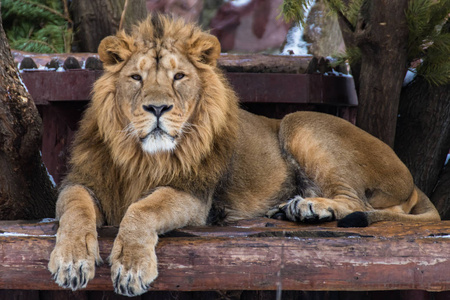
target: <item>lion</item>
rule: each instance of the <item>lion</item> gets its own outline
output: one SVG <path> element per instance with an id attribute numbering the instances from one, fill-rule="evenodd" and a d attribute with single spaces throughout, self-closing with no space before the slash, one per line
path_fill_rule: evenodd
<path id="1" fill-rule="evenodd" d="M 119 32 L 102 40 L 98 50 L 105 72 L 94 85 L 92 100 L 81 121 L 73 146 L 69 172 L 61 187 L 56 210 L 59 226 L 48 266 L 58 285 L 75 290 L 84 288 L 94 276 L 96 264 L 101 264 L 96 227 L 106 224 L 120 226 L 109 257 L 112 282 L 117 293 L 133 297 L 146 292 L 158 274 L 155 250 L 159 235 L 180 227 L 220 223 L 266 215 L 301 222 L 319 222 L 339 220 L 339 226 L 365 226 L 381 220 L 412 221 L 440 221 L 439 214 L 428 198 L 414 184 L 412 176 L 406 167 L 386 144 L 348 122 L 334 116 L 313 112 L 296 112 L 278 120 L 255 115 L 240 109 L 237 96 L 216 64 L 221 49 L 217 38 L 193 24 L 163 15 L 153 15 L 135 27 L 131 33 Z"/>

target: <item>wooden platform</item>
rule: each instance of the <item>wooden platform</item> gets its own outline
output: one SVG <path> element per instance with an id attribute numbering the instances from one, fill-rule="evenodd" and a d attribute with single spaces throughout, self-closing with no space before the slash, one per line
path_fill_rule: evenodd
<path id="1" fill-rule="evenodd" d="M 250 220 L 245 220 L 227 227 L 201 227 L 180 229 L 161 238 L 157 248 L 159 263 L 159 276 L 152 286 L 152 290 L 161 291 L 263 290 L 342 291 L 409 290 L 444 291 L 450 290 L 450 221 L 420 224 L 409 224 L 386 222 L 379 223 L 367 228 L 337 228 L 334 222 L 313 226 L 262 218 Z M 55 242 L 57 222 L 37 223 L 14 221 L 1 221 L 0 226 L 0 289 L 31 290 L 55 290 L 60 289 L 53 281 L 47 268 L 48 259 Z M 112 290 L 109 268 L 106 264 L 97 268 L 96 277 L 87 285 L 87 290 L 107 291 Z M 117 228 L 104 227 L 99 230 L 100 251 L 103 259 L 108 257 Z"/>

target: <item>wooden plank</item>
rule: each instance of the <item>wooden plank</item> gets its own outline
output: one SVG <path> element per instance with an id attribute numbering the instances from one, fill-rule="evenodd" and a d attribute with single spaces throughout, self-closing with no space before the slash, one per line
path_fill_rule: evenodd
<path id="1" fill-rule="evenodd" d="M 227 75 L 231 84 L 243 102 L 272 103 L 295 103 L 318 104 L 324 104 L 338 106 L 358 106 L 357 98 L 353 78 L 345 76 L 332 76 L 316 74 L 271 74 L 249 73 L 228 73 Z"/>
<path id="2" fill-rule="evenodd" d="M 228 72 L 239 72 L 262 73 L 282 73 L 301 74 L 306 73 L 309 64 L 313 56 L 293 56 L 279 55 L 257 54 L 226 54 L 222 53 L 218 60 L 218 66 L 227 71 Z"/>
<path id="3" fill-rule="evenodd" d="M 317 74 L 251 73 L 239 73 L 229 72 L 227 76 L 231 84 L 239 96 L 241 102 L 274 103 L 319 104 L 324 104 L 336 106 L 357 106 L 357 97 L 352 77 L 344 76 L 332 76 Z M 102 71 L 81 69 L 61 72 L 52 71 L 26 70 L 21 73 L 24 82 L 37 105 L 45 105 L 52 103 L 66 101 L 89 101 L 92 87 L 96 79 L 101 75 Z"/>
<path id="4" fill-rule="evenodd" d="M 161 238 L 157 248 L 160 275 L 153 285 L 153 290 L 192 291 L 223 290 L 275 290 L 280 287 L 284 290 L 306 290 L 329 291 L 350 290 L 355 291 L 412 289 L 434 291 L 450 290 L 450 221 L 425 224 L 408 224 L 385 222 L 366 228 L 336 228 L 334 222 L 316 226 L 309 226 L 261 218 L 237 223 L 233 226 L 221 227 L 186 228 Z M 0 249 L 0 289 L 54 290 L 59 288 L 51 279 L 46 267 L 50 253 L 55 243 L 54 233 L 57 227 L 55 223 L 0 222 Z M 88 284 L 87 290 L 112 290 L 108 265 L 97 268 L 96 278 Z M 105 227 L 99 231 L 101 255 L 104 260 L 108 256 L 117 228 Z"/>
<path id="5" fill-rule="evenodd" d="M 20 73 L 24 82 L 36 105 L 45 105 L 53 101 L 87 101 L 90 97 L 93 85 L 96 79 L 100 77 L 103 71 L 93 70 L 88 70 L 81 69 L 77 70 L 68 70 L 63 72 L 34 70 L 26 70 Z"/>

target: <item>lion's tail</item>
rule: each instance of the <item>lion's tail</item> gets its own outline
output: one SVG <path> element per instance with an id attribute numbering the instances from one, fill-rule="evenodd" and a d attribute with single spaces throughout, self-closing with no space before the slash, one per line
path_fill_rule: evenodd
<path id="1" fill-rule="evenodd" d="M 412 193 L 411 197 L 417 197 L 417 201 L 415 205 L 411 210 L 409 214 L 395 212 L 384 210 L 377 210 L 361 212 L 354 212 L 346 216 L 342 219 L 338 221 L 338 227 L 366 227 L 373 223 L 383 221 L 415 222 L 439 221 L 440 217 L 437 210 L 430 200 L 419 188 L 415 187 L 416 193 Z"/>

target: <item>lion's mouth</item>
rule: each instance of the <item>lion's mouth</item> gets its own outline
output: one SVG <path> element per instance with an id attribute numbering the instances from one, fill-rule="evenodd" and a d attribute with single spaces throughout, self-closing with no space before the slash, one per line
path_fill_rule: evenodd
<path id="1" fill-rule="evenodd" d="M 140 138 L 140 142 L 144 142 L 149 139 L 168 138 L 172 139 L 170 140 L 175 140 L 177 136 L 173 136 L 161 128 L 160 127 L 156 127 L 146 135 L 145 136 Z"/>
<path id="2" fill-rule="evenodd" d="M 177 146 L 177 142 L 176 138 L 168 133 L 164 130 L 160 128 L 155 128 L 144 137 L 140 139 L 143 150 L 148 153 L 152 154 L 160 152 L 173 152 Z"/>

